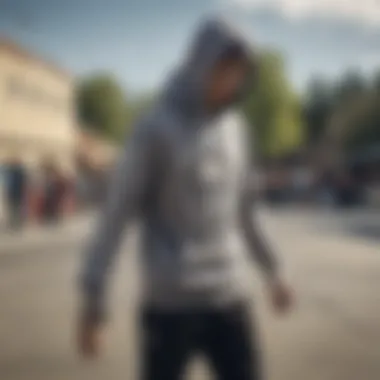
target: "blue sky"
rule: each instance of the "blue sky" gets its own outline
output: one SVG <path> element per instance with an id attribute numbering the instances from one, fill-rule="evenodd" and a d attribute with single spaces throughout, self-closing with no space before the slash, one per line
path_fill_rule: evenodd
<path id="1" fill-rule="evenodd" d="M 160 84 L 168 70 L 174 65 L 183 52 L 189 37 L 201 16 L 217 11 L 230 14 L 245 26 L 254 41 L 261 46 L 273 46 L 281 50 L 286 57 L 290 77 L 296 88 L 302 89 L 313 74 L 332 77 L 351 67 L 356 67 L 368 73 L 380 66 L 380 1 L 372 0 L 173 0 L 0 0 L 0 32 L 51 59 L 75 74 L 82 75 L 99 70 L 113 71 L 128 90 L 138 92 L 153 88 Z"/>

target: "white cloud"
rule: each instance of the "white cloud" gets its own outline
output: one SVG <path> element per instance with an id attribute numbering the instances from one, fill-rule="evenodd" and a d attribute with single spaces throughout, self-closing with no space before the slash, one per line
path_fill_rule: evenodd
<path id="1" fill-rule="evenodd" d="M 290 18 L 301 18 L 313 16 L 324 17 L 330 17 L 357 21 L 374 26 L 380 26 L 380 0 L 224 0 L 224 3 L 229 3 L 243 8 L 247 10 L 262 7 L 269 7 L 278 11 Z"/>

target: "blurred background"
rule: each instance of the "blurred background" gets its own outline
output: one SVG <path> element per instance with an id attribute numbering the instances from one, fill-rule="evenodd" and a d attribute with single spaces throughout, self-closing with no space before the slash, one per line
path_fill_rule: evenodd
<path id="1" fill-rule="evenodd" d="M 164 0 L 160 2 L 151 0 L 67 0 L 63 2 L 43 0 L 0 0 L 0 378 L 6 380 L 100 379 L 105 377 L 134 379 L 135 331 L 131 311 L 138 293 L 138 266 L 135 262 L 135 230 L 131 231 L 120 266 L 114 299 L 115 327 L 109 340 L 109 351 L 104 362 L 90 369 L 77 360 L 72 340 L 75 311 L 75 278 L 81 249 L 104 195 L 108 172 L 130 132 L 134 121 L 155 99 L 161 85 L 184 52 L 189 38 L 203 16 L 215 11 L 231 16 L 244 27 L 256 50 L 260 64 L 258 81 L 243 106 L 249 124 L 255 169 L 252 173 L 260 199 L 259 213 L 264 229 L 282 255 L 299 296 L 299 308 L 287 321 L 279 322 L 269 315 L 260 293 L 255 294 L 261 318 L 270 379 L 375 380 L 380 379 L 380 297 L 377 291 L 380 279 L 380 3 L 372 0 L 302 0 Z M 205 369 L 194 371 L 193 379 L 203 379 Z"/>

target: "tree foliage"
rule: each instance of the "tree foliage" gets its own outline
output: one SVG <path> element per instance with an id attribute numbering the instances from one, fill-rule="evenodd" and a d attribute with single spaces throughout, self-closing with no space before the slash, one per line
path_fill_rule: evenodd
<path id="1" fill-rule="evenodd" d="M 126 103 L 125 96 L 121 87 L 115 78 L 111 75 L 104 73 L 90 76 L 81 81 L 77 89 L 77 109 L 80 122 L 87 128 L 108 138 L 117 139 L 121 137 L 125 132 L 125 128 L 127 120 Z"/>
<path id="2" fill-rule="evenodd" d="M 300 104 L 287 79 L 283 60 L 280 54 L 273 52 L 263 52 L 259 58 L 259 69 L 255 81 L 255 85 L 248 97 L 244 107 L 245 112 L 249 122 L 253 129 L 253 136 L 257 150 L 262 158 L 280 157 L 293 151 L 298 148 L 303 139 L 303 135 Z"/>
<path id="3" fill-rule="evenodd" d="M 306 141 L 310 146 L 324 135 L 326 126 L 331 115 L 333 107 L 333 96 L 330 84 L 322 79 L 316 78 L 310 82 L 308 92 L 304 100 L 303 115 L 306 125 Z"/>
<path id="4" fill-rule="evenodd" d="M 308 140 L 311 145 L 315 145 L 327 136 L 333 136 L 335 149 L 340 149 L 344 151 L 352 151 L 374 143 L 380 143 L 380 75 L 378 74 L 368 80 L 354 70 L 349 70 L 336 81 L 328 83 L 320 79 L 315 79 L 310 83 L 303 107 Z"/>

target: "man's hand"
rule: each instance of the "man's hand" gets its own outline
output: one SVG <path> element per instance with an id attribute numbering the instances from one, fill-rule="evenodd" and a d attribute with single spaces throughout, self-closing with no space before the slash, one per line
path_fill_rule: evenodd
<path id="1" fill-rule="evenodd" d="M 293 307 L 294 303 L 294 295 L 292 290 L 284 280 L 278 278 L 274 278 L 269 281 L 269 294 L 271 303 L 273 308 L 275 312 L 280 313 L 285 313 L 289 311 Z"/>
<path id="2" fill-rule="evenodd" d="M 100 355 L 102 347 L 102 331 L 103 329 L 100 323 L 81 316 L 78 323 L 77 340 L 78 348 L 79 352 L 84 358 L 89 359 L 95 359 Z"/>

